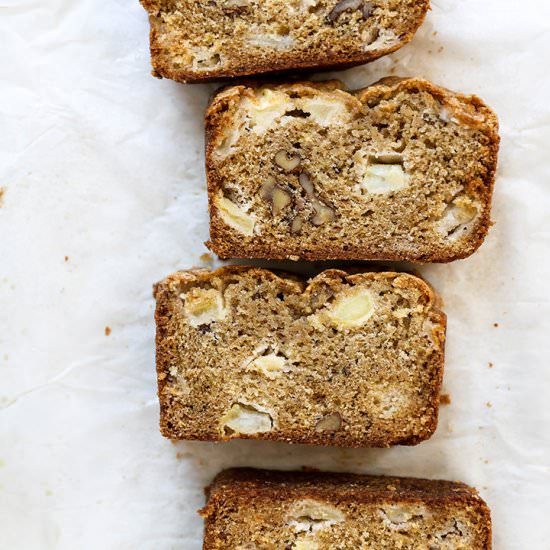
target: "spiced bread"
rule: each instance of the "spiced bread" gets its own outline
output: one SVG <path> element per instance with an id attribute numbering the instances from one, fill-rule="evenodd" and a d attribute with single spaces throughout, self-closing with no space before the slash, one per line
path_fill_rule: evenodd
<path id="1" fill-rule="evenodd" d="M 149 14 L 151 55 L 154 75 L 184 82 L 195 82 L 300 69 L 335 68 L 365 63 L 397 50 L 411 39 L 423 20 L 429 7 L 429 0 L 172 0 L 140 0 Z"/>
<path id="2" fill-rule="evenodd" d="M 207 142 L 206 159 L 211 225 L 209 247 L 222 258 L 234 257 L 320 260 L 333 259 L 447 262 L 469 256 L 481 245 L 491 224 L 490 211 L 499 142 L 498 121 L 491 109 L 475 96 L 459 95 L 417 78 L 388 78 L 362 90 L 348 93 L 340 82 L 307 82 L 252 86 L 239 85 L 224 89 L 214 96 L 206 115 Z"/>
<path id="3" fill-rule="evenodd" d="M 291 472 L 244 469 L 230 469 L 219 474 L 208 489 L 207 505 L 200 511 L 205 521 L 203 550 L 395 550 L 490 550 L 492 546 L 490 511 L 475 489 L 458 482 L 435 480 L 314 472 Z"/>
<path id="4" fill-rule="evenodd" d="M 201 269 L 177 272 L 156 285 L 156 354 L 162 435 L 172 439 L 221 441 L 236 437 L 312 444 L 357 447 L 385 447 L 398 444 L 413 445 L 430 437 L 436 428 L 444 357 L 445 315 L 440 311 L 438 297 L 427 283 L 412 274 L 389 272 L 349 272 L 328 269 L 307 282 L 296 276 L 247 266 L 230 266 L 211 271 Z"/>

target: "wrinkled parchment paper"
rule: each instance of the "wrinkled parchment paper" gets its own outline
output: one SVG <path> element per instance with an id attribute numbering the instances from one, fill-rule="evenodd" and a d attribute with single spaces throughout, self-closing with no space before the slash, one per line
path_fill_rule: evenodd
<path id="1" fill-rule="evenodd" d="M 438 431 L 431 440 L 416 447 L 385 450 L 346 450 L 240 441 L 223 444 L 171 442 L 159 436 L 154 364 L 152 283 L 178 268 L 212 264 L 203 257 L 208 232 L 203 155 L 202 113 L 214 85 L 186 86 L 150 77 L 146 14 L 135 0 L 0 0 L 0 185 L 2 192 L 0 227 L 0 549 L 200 549 L 203 523 L 195 511 L 203 504 L 203 487 L 224 467 L 240 465 L 281 468 L 306 466 L 327 469 L 459 479 L 476 486 L 493 510 L 496 550 L 550 550 L 550 305 L 548 287 L 550 271 L 550 4 L 545 0 L 432 0 L 432 12 L 412 43 L 385 59 L 338 74 L 351 87 L 364 86 L 387 74 L 420 75 L 455 90 L 476 93 L 494 107 L 501 119 L 502 146 L 493 213 L 496 222 L 480 251 L 468 260 L 420 269 L 443 295 L 449 320 L 445 390 L 452 404 L 442 407 Z"/>

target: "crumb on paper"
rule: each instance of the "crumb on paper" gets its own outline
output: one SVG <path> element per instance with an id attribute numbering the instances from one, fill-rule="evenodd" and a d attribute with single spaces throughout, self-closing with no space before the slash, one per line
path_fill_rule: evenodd
<path id="1" fill-rule="evenodd" d="M 437 36 L 438 32 L 436 29 L 434 32 L 433 30 L 432 36 L 435 36 L 433 37 Z"/>
<path id="2" fill-rule="evenodd" d="M 206 263 L 213 263 L 213 259 L 210 253 L 203 253 L 199 258 L 201 262 Z"/>
<path id="3" fill-rule="evenodd" d="M 0 208 L 3 207 L 4 203 L 4 199 L 6 191 L 7 190 L 3 187 L 0 187 Z"/>
<path id="4" fill-rule="evenodd" d="M 447 425 L 447 430 L 450 434 L 451 433 L 454 431 L 454 427 L 452 423 L 449 422 Z"/>
<path id="5" fill-rule="evenodd" d="M 492 408 L 492 406 L 493 406 L 491 402 L 488 401 L 486 404 L 487 409 L 488 408 Z"/>
<path id="6" fill-rule="evenodd" d="M 494 364 L 491 362 L 488 363 L 488 368 L 491 369 L 494 367 Z"/>
<path id="7" fill-rule="evenodd" d="M 110 335 L 112 331 L 110 327 L 108 326 L 106 326 L 104 332 L 105 332 L 105 336 L 109 336 Z"/>
<path id="8" fill-rule="evenodd" d="M 499 327 L 499 323 L 498 322 L 494 322 L 493 325 L 493 327 L 497 328 Z"/>
<path id="9" fill-rule="evenodd" d="M 444 49 L 444 46 L 440 46 L 437 51 L 439 52 L 437 53 L 442 53 Z"/>
<path id="10" fill-rule="evenodd" d="M 69 256 L 65 255 L 64 257 L 64 261 L 67 262 L 69 261 Z"/>
<path id="11" fill-rule="evenodd" d="M 440 404 L 445 406 L 446 405 L 450 405 L 451 403 L 451 398 L 449 394 L 447 393 L 440 395 Z"/>

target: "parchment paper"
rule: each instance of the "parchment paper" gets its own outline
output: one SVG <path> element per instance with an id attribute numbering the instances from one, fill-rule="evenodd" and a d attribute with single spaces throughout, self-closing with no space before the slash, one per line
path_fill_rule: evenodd
<path id="1" fill-rule="evenodd" d="M 545 0 L 432 0 L 432 12 L 412 43 L 388 58 L 338 74 L 351 87 L 364 86 L 387 74 L 420 75 L 455 90 L 477 93 L 496 109 L 501 121 L 502 145 L 493 214 L 496 223 L 481 250 L 468 260 L 420 269 L 443 295 L 449 320 L 445 390 L 452 404 L 442 407 L 438 432 L 431 440 L 416 447 L 385 450 L 345 450 L 236 441 L 226 444 L 172 443 L 159 435 L 154 363 L 152 283 L 179 268 L 212 264 L 203 257 L 208 232 L 203 155 L 203 110 L 214 85 L 186 86 L 150 77 L 146 15 L 136 0 L 0 0 L 0 185 L 2 192 L 0 227 L 0 549 L 200 549 L 203 525 L 195 510 L 203 504 L 203 487 L 224 467 L 240 465 L 281 468 L 301 467 L 459 479 L 476 486 L 493 510 L 496 550 L 550 550 L 550 364 L 550 305 L 548 287 L 550 272 L 550 3 Z"/>

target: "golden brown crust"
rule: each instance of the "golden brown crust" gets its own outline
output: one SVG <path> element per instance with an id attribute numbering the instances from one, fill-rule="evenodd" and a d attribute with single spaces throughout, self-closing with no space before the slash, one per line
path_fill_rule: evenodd
<path id="1" fill-rule="evenodd" d="M 271 500 L 275 507 L 283 502 L 308 499 L 329 503 L 338 506 L 370 504 L 379 506 L 396 505 L 423 505 L 435 513 L 451 508 L 472 510 L 479 536 L 478 544 L 471 550 L 492 550 L 492 529 L 490 509 L 475 489 L 461 482 L 415 478 L 377 476 L 343 473 L 300 471 L 273 471 L 248 468 L 234 468 L 220 472 L 206 490 L 207 504 L 198 512 L 205 520 L 204 550 L 217 548 L 216 522 L 225 520 L 217 515 L 221 507 L 228 505 L 246 508 L 259 498 Z"/>
<path id="2" fill-rule="evenodd" d="M 344 280 L 349 284 L 355 284 L 366 278 L 392 281 L 396 288 L 410 288 L 418 290 L 422 294 L 432 329 L 431 336 L 434 348 L 430 357 L 430 385 L 424 388 L 422 398 L 428 405 L 421 423 L 415 427 L 415 432 L 404 435 L 400 433 L 372 436 L 364 435 L 360 438 L 345 432 L 332 433 L 314 432 L 310 430 L 294 431 L 291 438 L 280 431 L 251 434 L 239 434 L 239 438 L 279 441 L 294 443 L 356 447 L 386 447 L 394 445 L 415 445 L 431 437 L 437 428 L 440 396 L 444 365 L 444 348 L 446 325 L 446 316 L 440 309 L 441 299 L 432 287 L 421 278 L 404 272 L 373 271 L 359 268 L 346 270 L 333 269 L 325 270 L 307 282 L 297 275 L 247 266 L 224 266 L 212 272 L 204 269 L 184 270 L 176 272 L 154 286 L 154 294 L 157 304 L 155 313 L 156 327 L 156 366 L 158 382 L 158 393 L 161 411 L 160 430 L 164 436 L 173 439 L 191 439 L 209 441 L 219 441 L 231 439 L 218 431 L 184 432 L 172 421 L 175 405 L 171 400 L 167 386 L 171 367 L 181 358 L 177 351 L 176 336 L 172 323 L 174 297 L 179 296 L 183 288 L 190 284 L 195 285 L 207 284 L 216 279 L 233 280 L 243 275 L 276 281 L 285 292 L 310 296 L 325 285 L 330 288 Z"/>
<path id="3" fill-rule="evenodd" d="M 230 111 L 242 98 L 252 96 L 257 89 L 267 85 L 250 84 L 222 88 L 212 98 L 205 116 L 206 142 L 206 168 L 208 184 L 210 223 L 210 240 L 205 244 L 222 259 L 235 258 L 249 258 L 307 260 L 371 260 L 445 263 L 465 258 L 472 254 L 481 246 L 492 224 L 490 213 L 500 140 L 498 119 L 494 112 L 477 96 L 453 92 L 420 78 L 387 77 L 365 88 L 348 92 L 340 81 L 276 83 L 266 86 L 273 90 L 284 90 L 290 92 L 305 93 L 309 90 L 321 90 L 333 93 L 340 99 L 345 98 L 350 105 L 356 104 L 363 105 L 393 96 L 404 90 L 410 92 L 424 91 L 430 93 L 443 106 L 449 108 L 462 125 L 472 128 L 485 135 L 490 145 L 488 155 L 483 160 L 486 170 L 486 178 L 482 181 L 475 180 L 467 185 L 475 187 L 475 194 L 483 206 L 475 229 L 459 250 L 419 253 L 413 249 L 397 252 L 367 249 L 350 243 L 336 242 L 323 242 L 322 246 L 306 248 L 288 253 L 284 246 L 276 249 L 254 238 L 240 239 L 236 242 L 228 242 L 225 237 L 225 224 L 217 214 L 214 198 L 224 185 L 217 173 L 214 160 L 215 144 L 230 121 Z"/>
<path id="4" fill-rule="evenodd" d="M 202 83 L 227 80 L 238 77 L 285 74 L 291 71 L 315 71 L 345 69 L 372 61 L 394 52 L 410 42 L 418 29 L 422 24 L 430 7 L 430 0 L 415 0 L 415 9 L 418 14 L 416 18 L 399 38 L 399 42 L 379 49 L 366 51 L 357 51 L 347 54 L 335 53 L 329 49 L 321 55 L 313 55 L 305 51 L 284 52 L 276 51 L 262 62 L 249 62 L 245 59 L 241 60 L 241 64 L 238 69 L 217 69 L 209 71 L 190 71 L 180 67 L 176 69 L 173 64 L 168 61 L 169 55 L 163 43 L 163 35 L 162 26 L 157 24 L 156 20 L 159 13 L 166 8 L 161 6 L 158 1 L 150 0 L 139 0 L 149 14 L 150 30 L 149 36 L 150 40 L 151 62 L 153 67 L 152 75 L 158 78 L 167 78 L 184 83 Z"/>

